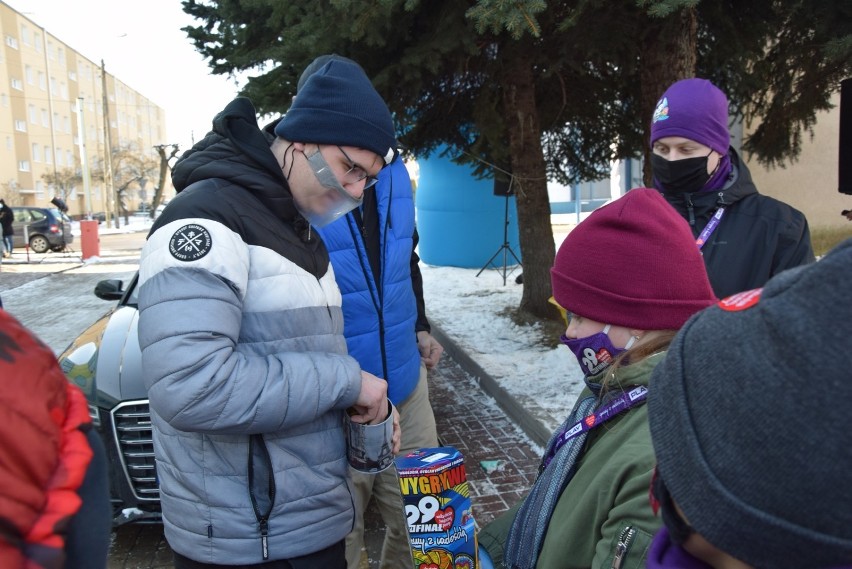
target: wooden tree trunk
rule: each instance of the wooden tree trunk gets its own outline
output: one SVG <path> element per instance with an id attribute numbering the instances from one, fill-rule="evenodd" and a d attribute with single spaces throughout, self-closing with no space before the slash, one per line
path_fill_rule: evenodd
<path id="1" fill-rule="evenodd" d="M 177 154 L 180 148 L 176 143 L 169 145 L 158 145 L 154 147 L 157 150 L 160 160 L 158 182 L 155 189 L 151 207 L 151 217 L 155 217 L 156 211 L 162 200 L 163 193 L 170 168 L 170 162 Z M 167 147 L 170 149 L 167 154 Z"/>
<path id="2" fill-rule="evenodd" d="M 501 83 L 503 108 L 506 115 L 513 180 L 512 187 L 516 197 L 519 232 L 519 241 L 523 266 L 523 291 L 520 308 L 538 317 L 545 318 L 558 318 L 555 308 L 548 301 L 551 294 L 550 268 L 556 255 L 550 216 L 550 207 L 547 189 L 545 164 L 540 137 L 539 119 L 536 105 L 531 60 L 519 56 L 506 62 Z"/>
<path id="3" fill-rule="evenodd" d="M 640 44 L 641 77 L 640 82 L 640 107 L 645 124 L 643 177 L 645 185 L 651 187 L 653 183 L 650 160 L 650 123 L 656 102 L 670 85 L 678 80 L 695 76 L 696 65 L 697 17 L 694 8 L 689 8 L 664 19 L 650 18 L 645 34 Z"/>

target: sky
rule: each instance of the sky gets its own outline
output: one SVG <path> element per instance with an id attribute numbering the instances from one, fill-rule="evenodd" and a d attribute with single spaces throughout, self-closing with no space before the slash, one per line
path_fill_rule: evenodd
<path id="1" fill-rule="evenodd" d="M 211 75 L 203 58 L 195 50 L 181 27 L 199 23 L 182 11 L 180 0 L 147 0 L 143 2 L 124 0 L 4 0 L 9 5 L 95 64 L 104 61 L 106 71 L 165 110 L 166 116 L 167 143 L 179 143 L 182 149 L 188 149 L 193 141 L 202 138 L 210 128 L 212 118 L 237 94 L 238 86 L 225 76 Z"/>

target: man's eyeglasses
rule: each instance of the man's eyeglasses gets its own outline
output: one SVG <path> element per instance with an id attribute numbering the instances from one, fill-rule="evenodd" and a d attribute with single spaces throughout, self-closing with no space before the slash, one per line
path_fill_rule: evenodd
<path id="1" fill-rule="evenodd" d="M 378 178 L 370 175 L 368 173 L 365 169 L 355 163 L 341 147 L 337 145 L 337 147 L 346 159 L 350 166 L 349 170 L 343 175 L 343 184 L 353 184 L 365 180 L 364 190 L 377 184 Z"/>

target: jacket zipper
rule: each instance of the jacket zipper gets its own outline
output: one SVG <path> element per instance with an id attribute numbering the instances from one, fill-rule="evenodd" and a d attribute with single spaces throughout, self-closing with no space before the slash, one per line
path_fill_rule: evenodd
<path id="1" fill-rule="evenodd" d="M 270 458 L 264 441 L 262 435 L 251 435 L 249 441 L 250 446 L 248 471 L 249 469 L 249 493 L 252 504 L 259 526 L 263 559 L 265 560 L 269 559 L 268 540 L 268 524 L 275 498 L 276 491 L 273 471 Z M 256 445 L 260 445 L 256 448 L 260 449 L 268 472 L 269 478 L 267 491 L 268 495 L 268 506 L 265 511 L 261 511 L 255 491 L 253 483 L 254 475 L 254 462 L 250 459 L 253 454 L 252 448 Z"/>
<path id="2" fill-rule="evenodd" d="M 611 569 L 621 569 L 624 561 L 629 550 L 632 541 L 637 531 L 631 526 L 627 526 L 621 532 L 611 567 Z"/>
<path id="3" fill-rule="evenodd" d="M 690 194 L 685 194 L 686 204 L 687 204 L 688 220 L 690 226 L 695 226 L 694 206 Z"/>

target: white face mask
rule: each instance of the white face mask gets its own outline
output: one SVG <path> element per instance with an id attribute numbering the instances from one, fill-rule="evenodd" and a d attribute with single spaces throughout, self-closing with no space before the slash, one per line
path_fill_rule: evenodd
<path id="1" fill-rule="evenodd" d="M 294 198 L 298 211 L 315 227 L 322 228 L 357 207 L 362 203 L 364 197 L 357 199 L 351 196 L 340 183 L 331 168 L 325 160 L 318 148 L 317 151 L 310 155 L 304 154 L 317 180 L 326 191 L 321 193 L 313 193 L 308 197 L 297 197 L 294 192 Z"/>

